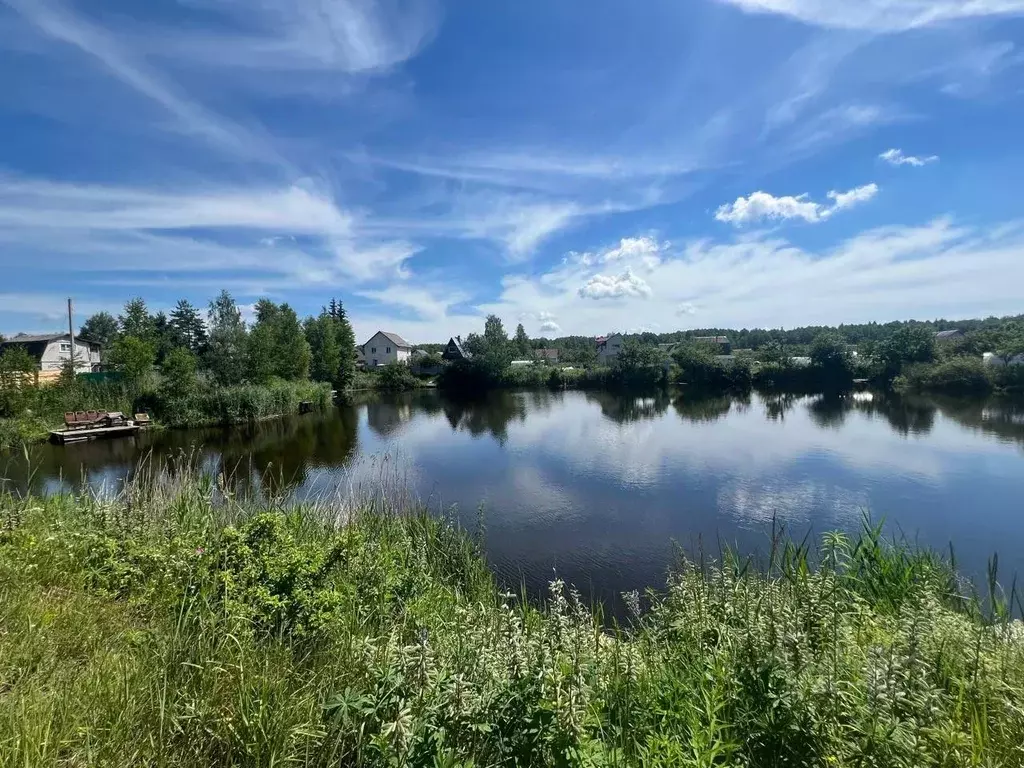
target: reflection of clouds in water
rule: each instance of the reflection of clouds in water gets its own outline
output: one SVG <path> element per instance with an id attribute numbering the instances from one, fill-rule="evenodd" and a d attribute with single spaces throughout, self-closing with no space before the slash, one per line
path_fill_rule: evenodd
<path id="1" fill-rule="evenodd" d="M 762 528 L 774 519 L 789 525 L 814 523 L 819 526 L 831 527 L 836 526 L 848 528 L 853 527 L 869 506 L 867 494 L 850 489 L 809 480 L 785 485 L 777 481 L 762 481 L 759 477 L 735 480 L 721 490 L 718 497 L 718 508 L 721 513 L 735 518 L 740 523 L 749 527 Z"/>
<path id="2" fill-rule="evenodd" d="M 533 416 L 509 428 L 509 447 L 524 453 L 538 452 L 568 463 L 576 472 L 605 474 L 627 485 L 648 486 L 673 467 L 716 472 L 733 470 L 738 466 L 757 472 L 769 473 L 798 459 L 813 456 L 827 456 L 858 471 L 917 476 L 935 481 L 960 470 L 965 452 L 974 456 L 1006 454 L 1006 447 L 985 434 L 976 433 L 940 416 L 929 435 L 903 437 L 881 419 L 852 409 L 838 429 L 821 429 L 807 408 L 812 399 L 805 399 L 780 422 L 765 420 L 762 408 L 735 408 L 719 421 L 704 423 L 681 420 L 671 409 L 658 419 L 635 422 L 622 426 L 594 418 L 594 407 L 579 398 L 567 398 L 563 412 Z"/>

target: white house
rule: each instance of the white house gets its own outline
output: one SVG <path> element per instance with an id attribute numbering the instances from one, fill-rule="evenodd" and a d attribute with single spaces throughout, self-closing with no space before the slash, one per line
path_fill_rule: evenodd
<path id="1" fill-rule="evenodd" d="M 0 350 L 15 346 L 23 347 L 37 362 L 39 372 L 59 372 L 63 366 L 72 356 L 72 342 L 70 334 L 66 333 L 35 335 L 19 334 L 0 345 Z M 88 339 L 76 337 L 74 341 L 74 355 L 76 372 L 82 373 L 98 370 L 101 364 L 101 345 Z"/>
<path id="2" fill-rule="evenodd" d="M 1007 360 L 991 352 L 987 352 L 983 354 L 983 361 L 985 365 L 993 367 L 1004 367 L 1007 365 L 1024 365 L 1024 353 L 1016 355 Z"/>
<path id="3" fill-rule="evenodd" d="M 621 352 L 624 341 L 624 337 L 619 332 L 606 337 L 599 337 L 596 339 L 597 347 L 598 361 L 603 364 L 609 364 L 615 360 Z"/>
<path id="4" fill-rule="evenodd" d="M 379 331 L 361 347 L 366 367 L 371 368 L 383 366 L 397 362 L 408 363 L 411 356 L 412 346 L 397 334 L 383 331 Z"/>

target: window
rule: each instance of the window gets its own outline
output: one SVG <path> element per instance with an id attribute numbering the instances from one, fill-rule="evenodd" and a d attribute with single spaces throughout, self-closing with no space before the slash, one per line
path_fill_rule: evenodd
<path id="1" fill-rule="evenodd" d="M 376 354 L 376 347 L 372 347 L 371 350 L 371 354 Z"/>
<path id="2" fill-rule="evenodd" d="M 386 353 L 390 354 L 391 352 L 391 348 L 389 345 L 386 349 Z"/>
<path id="3" fill-rule="evenodd" d="M 64 352 L 69 353 L 71 350 L 71 346 L 70 342 L 60 342 L 60 352 Z"/>

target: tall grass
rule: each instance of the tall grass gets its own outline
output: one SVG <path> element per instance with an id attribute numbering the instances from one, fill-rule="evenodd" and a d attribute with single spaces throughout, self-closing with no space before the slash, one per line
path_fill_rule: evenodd
<path id="1" fill-rule="evenodd" d="M 0 766 L 69 765 L 379 765 L 948 766 L 1024 764 L 1024 632 L 995 587 L 987 608 L 970 596 L 946 559 L 885 542 L 876 527 L 855 540 L 833 533 L 815 550 L 777 540 L 761 569 L 728 554 L 718 562 L 682 562 L 659 595 L 629 595 L 629 626 L 610 629 L 574 590 L 557 581 L 540 608 L 499 591 L 470 539 L 438 517 L 406 512 L 394 489 L 383 486 L 354 500 L 335 498 L 301 506 L 251 502 L 232 495 L 229 484 L 186 467 L 137 481 L 118 496 L 0 497 Z"/>

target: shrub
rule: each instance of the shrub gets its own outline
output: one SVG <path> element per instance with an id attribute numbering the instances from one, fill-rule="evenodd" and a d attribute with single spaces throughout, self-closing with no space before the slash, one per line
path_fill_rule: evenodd
<path id="1" fill-rule="evenodd" d="M 420 385 L 420 381 L 411 371 L 407 364 L 395 362 L 383 367 L 379 372 L 377 385 L 379 389 L 394 391 L 402 391 L 416 388 Z"/>
<path id="2" fill-rule="evenodd" d="M 916 364 L 907 366 L 894 385 L 912 391 L 931 392 L 958 395 L 986 394 L 994 387 L 982 360 L 972 357 L 951 357 L 942 362 L 931 364 Z"/>

